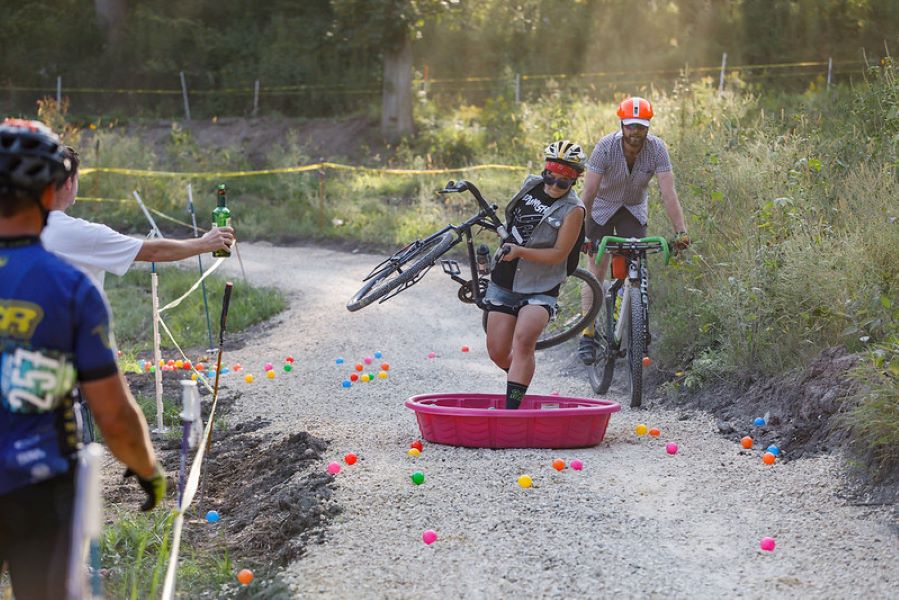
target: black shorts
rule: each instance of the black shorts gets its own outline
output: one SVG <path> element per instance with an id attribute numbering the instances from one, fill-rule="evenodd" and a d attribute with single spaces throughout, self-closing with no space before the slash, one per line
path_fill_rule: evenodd
<path id="1" fill-rule="evenodd" d="M 71 541 L 71 534 L 75 493 L 74 472 L 22 488 L 0 496 L 0 565 L 5 561 L 8 566 L 16 598 L 57 600 L 66 597 L 66 579 Z"/>
<path id="2" fill-rule="evenodd" d="M 592 216 L 587 220 L 586 229 L 587 237 L 598 245 L 604 236 L 615 236 L 627 238 L 641 238 L 646 237 L 647 225 L 639 222 L 627 208 L 621 207 L 604 225 L 600 225 L 593 220 Z M 591 253 L 595 255 L 595 245 Z"/>

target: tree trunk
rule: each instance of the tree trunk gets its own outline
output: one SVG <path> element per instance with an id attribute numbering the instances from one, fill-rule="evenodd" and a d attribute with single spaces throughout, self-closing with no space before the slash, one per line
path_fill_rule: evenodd
<path id="1" fill-rule="evenodd" d="M 105 34 L 107 49 L 117 48 L 124 36 L 126 19 L 128 11 L 128 4 L 127 0 L 94 0 L 95 11 L 98 24 Z"/>
<path id="2" fill-rule="evenodd" d="M 413 135 L 412 101 L 413 97 L 412 86 L 412 43 L 411 36 L 406 34 L 398 45 L 386 51 L 384 57 L 381 128 L 384 136 L 387 141 L 394 143 L 403 137 Z"/>

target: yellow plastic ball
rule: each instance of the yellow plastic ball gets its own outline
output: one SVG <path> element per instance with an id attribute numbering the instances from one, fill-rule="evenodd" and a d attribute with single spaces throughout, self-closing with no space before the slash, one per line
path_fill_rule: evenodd
<path id="1" fill-rule="evenodd" d="M 275 377 L 275 372 L 273 369 L 266 372 L 266 377 L 270 379 L 274 379 Z"/>
<path id="2" fill-rule="evenodd" d="M 182 369 L 184 366 L 184 364 L 182 360 L 176 360 L 174 364 L 174 366 L 178 369 Z"/>
<path id="3" fill-rule="evenodd" d="M 385 371 L 381 371 L 378 373 L 378 377 L 381 379 L 387 379 L 388 375 L 389 374 Z"/>
<path id="4" fill-rule="evenodd" d="M 195 381 L 198 379 L 198 374 L 195 372 L 191 374 L 191 378 L 194 382 Z"/>
<path id="5" fill-rule="evenodd" d="M 519 486 L 523 488 L 528 488 L 532 487 L 533 483 L 532 478 L 528 475 L 521 475 L 517 481 Z"/>
<path id="6" fill-rule="evenodd" d="M 410 448 L 407 452 L 408 455 L 412 457 L 416 457 L 420 456 L 421 452 L 421 451 L 416 448 Z"/>
<path id="7" fill-rule="evenodd" d="M 251 383 L 255 380 L 254 379 L 253 375 L 249 374 L 247 374 L 244 378 L 245 382 L 250 383 Z"/>
<path id="8" fill-rule="evenodd" d="M 637 436 L 643 436 L 647 434 L 648 430 L 647 426 L 645 424 L 639 423 L 635 428 L 635 432 Z"/>

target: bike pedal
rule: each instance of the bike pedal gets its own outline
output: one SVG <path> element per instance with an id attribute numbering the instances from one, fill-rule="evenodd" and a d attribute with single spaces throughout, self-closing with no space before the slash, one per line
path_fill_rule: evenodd
<path id="1" fill-rule="evenodd" d="M 453 275 L 459 275 L 461 272 L 461 268 L 456 260 L 448 259 L 441 259 L 441 265 L 443 270 L 446 274 Z"/>

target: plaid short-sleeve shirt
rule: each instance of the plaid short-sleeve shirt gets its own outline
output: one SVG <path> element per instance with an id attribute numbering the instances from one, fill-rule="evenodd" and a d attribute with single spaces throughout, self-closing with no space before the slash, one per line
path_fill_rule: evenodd
<path id="1" fill-rule="evenodd" d="M 638 155 L 632 169 L 628 169 L 621 142 L 622 132 L 618 131 L 602 138 L 596 145 L 587 164 L 587 168 L 603 176 L 592 209 L 591 217 L 598 225 L 604 225 L 622 206 L 627 208 L 641 224 L 648 223 L 648 183 L 654 174 L 673 170 L 666 144 L 659 138 L 651 134 L 647 135 L 643 148 Z"/>

